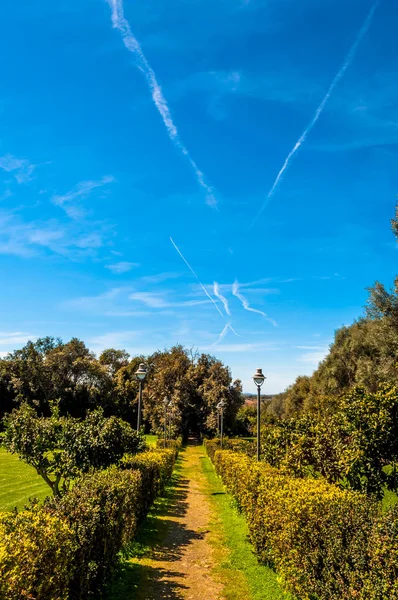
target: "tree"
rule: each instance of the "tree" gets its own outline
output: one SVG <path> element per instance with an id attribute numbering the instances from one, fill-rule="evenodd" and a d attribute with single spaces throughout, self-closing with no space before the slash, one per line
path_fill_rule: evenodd
<path id="1" fill-rule="evenodd" d="M 49 337 L 39 339 L 35 342 L 29 342 L 21 349 L 9 354 L 1 363 L 1 372 L 2 382 L 6 381 L 7 391 L 17 405 L 22 402 L 26 402 L 35 407 L 39 414 L 50 415 L 50 404 L 54 398 L 59 399 L 59 406 L 62 414 L 69 414 L 82 417 L 88 409 L 98 406 L 103 406 L 108 412 L 112 412 L 109 406 L 113 400 L 113 382 L 112 377 L 107 367 L 99 362 L 82 341 L 75 338 L 64 344 L 61 340 Z"/>
<path id="2" fill-rule="evenodd" d="M 61 416 L 57 406 L 53 404 L 51 417 L 38 416 L 34 408 L 25 403 L 5 417 L 4 445 L 10 452 L 18 454 L 20 458 L 32 466 L 50 487 L 54 495 L 58 496 L 68 490 L 73 479 L 93 469 L 103 469 L 119 461 L 125 453 L 134 453 L 144 448 L 144 440 L 128 424 L 116 417 L 105 418 L 102 408 L 88 413 L 85 419 Z"/>
<path id="3" fill-rule="evenodd" d="M 107 367 L 109 373 L 113 378 L 117 372 L 123 367 L 127 367 L 129 363 L 129 354 L 124 350 L 116 350 L 112 348 L 103 351 L 99 357 L 99 363 Z"/>

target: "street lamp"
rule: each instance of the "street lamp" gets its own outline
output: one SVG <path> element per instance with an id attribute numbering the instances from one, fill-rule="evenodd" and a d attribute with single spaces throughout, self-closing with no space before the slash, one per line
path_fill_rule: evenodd
<path id="1" fill-rule="evenodd" d="M 221 444 L 221 450 L 223 447 L 223 410 L 226 404 L 224 401 L 220 401 L 217 405 L 218 410 L 219 408 L 220 414 L 220 418 L 221 424 L 220 428 Z"/>
<path id="2" fill-rule="evenodd" d="M 140 364 L 135 374 L 136 377 L 139 382 L 139 400 L 138 404 L 137 425 L 137 432 L 139 432 L 141 423 L 141 414 L 142 398 L 142 394 L 143 382 L 147 374 L 147 371 L 144 363 L 140 363 Z"/>
<path id="3" fill-rule="evenodd" d="M 170 401 L 168 397 L 166 395 L 163 400 L 164 408 L 164 448 L 166 448 L 167 426 L 167 409 L 169 405 Z"/>
<path id="4" fill-rule="evenodd" d="M 260 391 L 261 387 L 264 383 L 265 377 L 262 372 L 262 369 L 258 368 L 256 372 L 253 376 L 253 380 L 257 388 L 257 460 L 260 461 Z"/>
<path id="5" fill-rule="evenodd" d="M 169 404 L 170 408 L 168 412 L 169 418 L 169 435 L 168 435 L 170 442 L 172 438 L 172 404 L 171 399 Z"/>

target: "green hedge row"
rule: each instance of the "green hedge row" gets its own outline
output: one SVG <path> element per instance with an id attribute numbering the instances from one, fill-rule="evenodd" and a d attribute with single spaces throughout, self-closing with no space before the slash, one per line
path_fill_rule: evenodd
<path id="1" fill-rule="evenodd" d="M 241 452 L 253 458 L 256 454 L 256 444 L 252 441 L 244 439 L 232 439 L 224 438 L 223 443 L 223 449 L 227 450 L 231 450 L 237 452 Z M 220 438 L 216 438 L 204 441 L 209 456 L 212 461 L 215 451 L 221 449 L 221 442 Z"/>
<path id="2" fill-rule="evenodd" d="M 241 454 L 227 450 L 217 450 L 213 444 L 208 442 L 206 446 L 215 466 L 227 489 L 234 497 L 246 517 L 252 542 L 260 560 L 273 566 L 281 577 L 286 589 L 302 600 L 398 600 L 398 509 L 382 514 L 377 505 L 362 494 L 342 489 L 323 480 L 293 478 L 280 470 Z"/>
<path id="3" fill-rule="evenodd" d="M 174 448 L 165 450 L 155 449 L 125 458 L 121 468 L 112 467 L 85 477 L 74 486 L 72 490 L 58 500 L 52 499 L 43 506 L 33 505 L 28 509 L 19 513 L 0 513 L 0 600 L 85 600 L 91 597 L 98 597 L 98 593 L 117 561 L 117 554 L 125 544 L 133 538 L 138 524 L 143 519 L 156 496 L 161 492 L 172 473 L 178 450 Z"/>

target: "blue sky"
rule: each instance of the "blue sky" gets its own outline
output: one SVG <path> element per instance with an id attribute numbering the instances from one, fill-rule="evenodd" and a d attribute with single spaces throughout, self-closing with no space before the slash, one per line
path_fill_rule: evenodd
<path id="1" fill-rule="evenodd" d="M 389 228 L 398 188 L 398 47 L 396 43 L 397 3 L 392 0 L 299 0 L 182 0 L 138 2 L 115 0 L 43 0 L 39 6 L 27 0 L 4 0 L 0 28 L 0 61 L 2 77 L 0 96 L 0 264 L 2 287 L 0 298 L 0 351 L 1 355 L 38 336 L 80 337 L 96 352 L 111 346 L 145 354 L 178 343 L 214 354 L 232 367 L 233 375 L 243 380 L 245 392 L 254 390 L 249 376 L 260 366 L 268 377 L 266 391 L 280 392 L 300 374 L 311 373 L 325 354 L 335 329 L 359 317 L 367 296 L 366 288 L 377 279 L 390 286 L 396 273 L 397 248 Z"/>

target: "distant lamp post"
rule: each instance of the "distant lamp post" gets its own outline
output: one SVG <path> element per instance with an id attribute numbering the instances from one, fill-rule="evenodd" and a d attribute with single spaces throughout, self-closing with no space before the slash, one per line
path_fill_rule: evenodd
<path id="1" fill-rule="evenodd" d="M 224 408 L 226 404 L 224 401 L 220 401 L 217 405 L 218 410 L 219 408 L 220 418 L 220 430 L 221 444 L 221 448 L 223 448 L 223 416 Z"/>
<path id="2" fill-rule="evenodd" d="M 142 396 L 143 382 L 147 374 L 147 371 L 144 363 L 141 363 L 138 368 L 135 374 L 136 377 L 139 382 L 139 400 L 138 404 L 137 425 L 137 432 L 139 432 L 141 424 L 141 416 L 142 400 Z"/>
<path id="3" fill-rule="evenodd" d="M 164 408 L 164 448 L 166 448 L 167 430 L 167 409 L 169 405 L 170 401 L 168 397 L 166 395 L 163 400 Z"/>
<path id="4" fill-rule="evenodd" d="M 260 461 L 260 403 L 260 390 L 263 384 L 265 379 L 266 379 L 262 372 L 262 369 L 258 368 L 256 372 L 253 376 L 253 380 L 257 388 L 257 460 Z"/>
<path id="5" fill-rule="evenodd" d="M 216 405 L 217 413 L 217 428 L 218 436 L 220 437 L 221 430 L 220 417 L 220 406 L 221 402 L 220 402 Z"/>
<path id="6" fill-rule="evenodd" d="M 169 433 L 168 435 L 170 442 L 172 438 L 172 403 L 170 399 L 169 407 L 170 407 L 168 412 L 169 420 Z"/>

